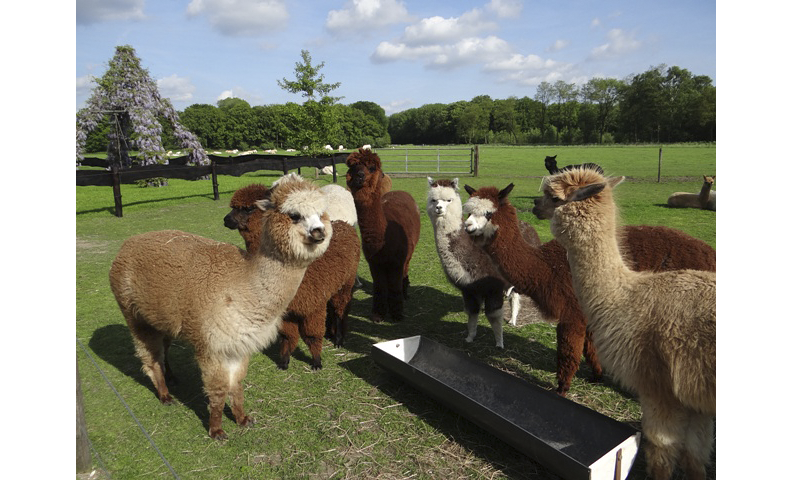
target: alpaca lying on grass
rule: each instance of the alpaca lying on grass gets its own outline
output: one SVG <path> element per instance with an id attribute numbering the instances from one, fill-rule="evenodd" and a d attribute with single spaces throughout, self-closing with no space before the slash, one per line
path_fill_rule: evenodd
<path id="1" fill-rule="evenodd" d="M 347 184 L 355 200 L 364 256 L 369 265 L 373 281 L 373 298 L 371 320 L 380 323 L 388 313 L 396 321 L 403 319 L 403 300 L 408 297 L 409 280 L 408 276 L 409 264 L 420 235 L 420 211 L 412 196 L 406 192 L 394 190 L 384 193 L 384 175 L 381 169 L 381 159 L 370 149 L 361 148 L 347 157 Z"/>
<path id="2" fill-rule="evenodd" d="M 706 209 L 716 211 L 716 192 L 710 189 L 716 177 L 711 176 L 703 176 L 704 182 L 699 193 L 676 192 L 670 195 L 667 202 L 668 206 L 678 208 L 693 208 Z"/>
<path id="3" fill-rule="evenodd" d="M 585 357 L 595 380 L 600 378 L 603 370 L 590 335 L 586 331 L 586 318 L 581 310 L 572 288 L 572 282 L 564 248 L 555 241 L 550 241 L 538 248 L 527 245 L 519 231 L 516 209 L 509 203 L 508 196 L 513 188 L 511 183 L 501 191 L 494 187 L 485 187 L 477 190 L 464 186 L 471 196 L 464 206 L 464 211 L 470 216 L 465 222 L 465 229 L 478 244 L 483 246 L 504 277 L 515 286 L 515 290 L 532 298 L 546 317 L 557 319 L 557 393 L 564 396 L 569 389 L 572 379 L 580 366 L 581 356 Z M 671 270 L 685 268 L 715 270 L 715 250 L 703 242 L 675 229 L 650 226 L 629 226 L 622 231 L 622 239 L 632 268 L 638 270 Z M 534 211 L 541 220 L 548 206 L 542 204 L 542 199 L 537 199 Z"/>
<path id="4" fill-rule="evenodd" d="M 578 169 L 547 178 L 543 197 L 552 203 L 551 232 L 567 251 L 575 293 L 587 318 L 601 362 L 617 381 L 637 394 L 642 405 L 642 427 L 646 441 L 647 474 L 657 480 L 668 480 L 679 463 L 689 479 L 705 479 L 705 466 L 713 446 L 713 426 L 716 408 L 716 273 L 691 270 L 652 273 L 632 271 L 626 263 L 618 243 L 617 212 L 612 190 L 623 178 L 607 179 L 595 171 Z"/>
<path id="5" fill-rule="evenodd" d="M 308 345 L 312 358 L 312 369 L 322 369 L 321 356 L 323 336 L 329 338 L 337 348 L 342 346 L 360 255 L 360 241 L 354 227 L 341 220 L 333 220 L 332 224 L 332 236 L 326 252 L 309 266 L 301 283 L 284 316 L 280 332 L 280 355 L 279 368 L 287 370 L 291 354 L 295 349 L 300 338 Z M 270 198 L 270 190 L 263 185 L 255 184 L 239 189 L 233 194 L 230 204 L 232 210 L 224 219 L 225 227 L 237 229 L 244 240 L 248 253 L 255 254 L 259 251 L 264 218 L 262 212 L 255 207 L 257 201 Z"/>
<path id="6" fill-rule="evenodd" d="M 282 316 L 298 288 L 309 265 L 327 250 L 331 237 L 331 226 L 326 211 L 326 197 L 310 182 L 294 180 L 275 187 L 269 200 L 256 201 L 256 207 L 264 212 L 265 222 L 258 252 L 251 255 L 234 246 L 188 233 L 173 230 L 152 232 L 134 236 L 125 241 L 112 264 L 109 276 L 112 291 L 131 331 L 137 357 L 142 361 L 144 371 L 154 384 L 161 403 L 173 403 L 166 384 L 173 377 L 167 359 L 171 338 L 182 337 L 193 345 L 204 388 L 209 400 L 209 435 L 217 440 L 228 437 L 220 425 L 226 397 L 231 396 L 230 406 L 237 424 L 248 427 L 254 420 L 245 414 L 242 381 L 246 375 L 250 356 L 268 346 L 276 339 Z"/>
<path id="7" fill-rule="evenodd" d="M 458 177 L 451 180 L 434 180 L 428 176 L 428 188 L 427 213 L 432 223 L 436 247 L 446 276 L 449 282 L 461 291 L 464 302 L 464 307 L 468 317 L 466 342 L 472 342 L 476 336 L 479 313 L 482 305 L 494 333 L 496 346 L 503 349 L 503 309 L 504 293 L 512 287 L 500 274 L 487 255 L 469 239 L 463 227 L 462 214 L 462 204 L 458 192 Z M 512 291 L 510 295 L 512 307 L 511 323 L 515 326 L 519 308 L 519 294 Z M 520 222 L 520 227 L 526 226 L 530 236 L 531 245 L 540 245 L 538 235 L 530 225 Z"/>

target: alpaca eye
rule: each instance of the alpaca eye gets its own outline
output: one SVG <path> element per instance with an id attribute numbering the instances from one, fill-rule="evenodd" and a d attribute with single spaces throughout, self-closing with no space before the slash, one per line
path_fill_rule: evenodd
<path id="1" fill-rule="evenodd" d="M 375 172 L 377 168 L 375 166 L 371 166 L 370 168 L 369 166 L 369 170 L 372 174 L 373 173 Z"/>
<path id="2" fill-rule="evenodd" d="M 486 212 L 484 215 L 487 220 L 491 220 L 493 213 L 494 212 Z"/>
<path id="3" fill-rule="evenodd" d="M 295 223 L 299 222 L 302 217 L 301 216 L 299 213 L 291 213 L 288 215 L 291 220 Z"/>

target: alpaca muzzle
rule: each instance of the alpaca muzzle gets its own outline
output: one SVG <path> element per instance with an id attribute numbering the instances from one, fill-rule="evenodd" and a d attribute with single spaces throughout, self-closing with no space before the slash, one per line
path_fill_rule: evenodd
<path id="1" fill-rule="evenodd" d="M 309 239 L 314 243 L 322 243 L 326 237 L 324 228 L 319 227 L 314 229 L 309 232 Z"/>

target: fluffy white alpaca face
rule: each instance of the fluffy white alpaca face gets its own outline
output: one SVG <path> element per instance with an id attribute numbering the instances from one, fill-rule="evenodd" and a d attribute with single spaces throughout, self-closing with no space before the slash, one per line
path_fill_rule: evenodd
<path id="1" fill-rule="evenodd" d="M 428 215 L 433 219 L 436 217 L 442 217 L 447 215 L 449 206 L 458 199 L 458 195 L 452 188 L 440 186 L 434 186 L 429 189 L 428 194 L 428 202 L 427 207 Z"/>
<path id="2" fill-rule="evenodd" d="M 463 211 L 469 216 L 464 224 L 466 232 L 473 237 L 487 240 L 493 236 L 498 227 L 491 222 L 492 215 L 496 212 L 496 208 L 493 202 L 488 199 L 477 197 L 472 197 L 463 205 Z"/>
<path id="3" fill-rule="evenodd" d="M 302 238 L 303 243 L 310 244 L 318 244 L 330 237 L 330 222 L 327 220 L 327 230 L 323 217 L 327 219 L 326 213 L 328 206 L 327 197 L 318 190 L 309 190 L 296 192 L 289 195 L 279 208 L 280 212 L 288 216 L 294 224 L 294 228 Z"/>

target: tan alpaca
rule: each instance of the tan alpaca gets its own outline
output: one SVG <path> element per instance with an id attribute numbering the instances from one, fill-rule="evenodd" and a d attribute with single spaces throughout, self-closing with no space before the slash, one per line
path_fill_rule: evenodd
<path id="1" fill-rule="evenodd" d="M 331 239 L 331 225 L 326 212 L 326 197 L 308 181 L 291 181 L 275 187 L 270 199 L 257 202 L 257 207 L 264 211 L 265 225 L 258 252 L 251 255 L 232 245 L 174 230 L 151 232 L 132 237 L 125 241 L 112 265 L 109 276 L 112 290 L 131 331 L 137 356 L 142 362 L 144 371 L 152 381 L 163 404 L 173 403 L 165 382 L 173 377 L 166 358 L 171 339 L 181 337 L 193 345 L 205 392 L 209 400 L 209 435 L 222 440 L 228 436 L 220 426 L 226 397 L 231 396 L 231 409 L 238 424 L 244 426 L 254 423 L 244 410 L 242 381 L 246 374 L 250 356 L 266 347 L 276 339 L 281 317 L 295 294 L 309 264 L 325 252 Z"/>
<path id="2" fill-rule="evenodd" d="M 715 273 L 692 270 L 682 270 L 654 273 L 632 271 L 623 259 L 618 244 L 617 210 L 611 191 L 623 178 L 607 179 L 593 170 L 577 169 L 546 178 L 544 197 L 556 204 L 551 217 L 551 232 L 566 249 L 576 295 L 586 316 L 602 365 L 617 381 L 637 394 L 642 405 L 642 426 L 646 441 L 647 471 L 655 480 L 668 480 L 677 464 L 681 466 L 689 479 L 705 479 L 705 465 L 712 450 L 716 395 L 716 338 Z"/>
<path id="3" fill-rule="evenodd" d="M 703 176 L 704 183 L 699 193 L 676 192 L 670 195 L 667 202 L 668 206 L 678 208 L 696 208 L 716 211 L 716 192 L 710 189 L 716 177 L 711 176 Z"/>

